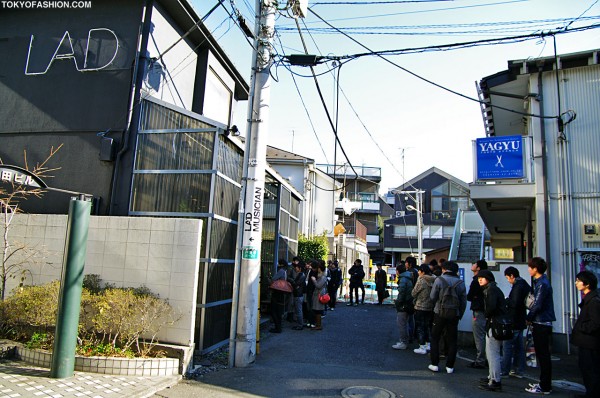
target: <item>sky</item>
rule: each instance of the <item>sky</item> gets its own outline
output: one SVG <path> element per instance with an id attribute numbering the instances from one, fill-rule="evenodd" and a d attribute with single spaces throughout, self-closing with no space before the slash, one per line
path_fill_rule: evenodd
<path id="1" fill-rule="evenodd" d="M 508 61 L 554 55 L 553 36 L 539 37 L 517 43 L 487 45 L 443 51 L 439 50 L 378 56 L 374 52 L 451 44 L 577 28 L 600 24 L 600 1 L 596 0 L 426 0 L 417 1 L 387 0 L 309 0 L 309 16 L 299 21 L 301 35 L 285 9 L 276 18 L 274 49 L 278 56 L 304 53 L 303 40 L 309 54 L 332 57 L 342 57 L 340 61 L 329 60 L 314 67 L 325 105 L 321 101 L 310 68 L 276 63 L 271 67 L 270 108 L 268 121 L 268 144 L 313 159 L 319 163 L 382 167 L 381 193 L 400 185 L 432 167 L 436 167 L 468 183 L 473 181 L 472 141 L 485 135 L 480 103 L 463 97 L 477 98 L 476 81 L 507 69 Z M 254 27 L 254 0 L 230 0 L 209 15 L 204 22 L 243 76 L 250 82 L 253 49 L 227 13 L 235 9 Z M 558 55 L 600 48 L 600 29 L 555 35 Z M 239 102 L 233 120 L 243 134 L 247 129 L 247 102 Z M 200 16 L 205 16 L 217 1 L 193 0 L 192 4 Z M 335 138 L 324 105 L 337 129 L 342 148 L 334 149 Z M 370 54 L 349 60 L 345 55 Z"/>

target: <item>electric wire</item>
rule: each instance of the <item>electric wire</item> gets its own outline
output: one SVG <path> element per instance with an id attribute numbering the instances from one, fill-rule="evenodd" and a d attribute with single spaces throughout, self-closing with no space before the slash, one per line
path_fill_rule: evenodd
<path id="1" fill-rule="evenodd" d="M 329 123 L 334 133 L 336 140 L 340 146 L 340 148 L 352 170 L 355 174 L 356 178 L 360 177 L 351 163 L 348 156 L 345 151 L 339 139 L 337 130 L 336 130 L 334 125 L 329 111 L 326 104 L 316 76 L 314 73 L 314 67 L 311 66 L 310 68 L 313 73 L 313 79 L 318 93 Z M 306 54 L 308 54 L 308 50 L 304 41 L 300 27 L 296 19 L 299 34 Z"/>
<path id="2" fill-rule="evenodd" d="M 333 72 L 332 75 L 337 84 L 337 88 L 343 95 L 346 101 L 354 113 L 356 117 L 373 142 L 384 157 L 396 172 L 404 179 L 403 173 L 398 170 L 394 164 L 385 153 L 374 138 L 369 130 L 361 118 L 348 97 L 341 86 L 339 80 L 339 73 L 337 80 Z M 310 36 L 313 43 L 319 52 L 322 53 L 312 34 L 308 32 L 309 36 Z M 304 25 L 306 29 L 306 24 L 304 24 Z M 338 67 L 341 68 L 341 65 Z M 338 97 L 339 99 L 339 92 Z M 337 130 L 337 124 L 336 127 Z"/>
<path id="3" fill-rule="evenodd" d="M 334 80 L 337 82 L 337 86 L 344 96 L 346 101 L 365 130 L 378 149 L 392 167 L 405 182 L 406 180 L 403 172 L 400 172 L 386 154 L 376 141 L 358 114 L 351 102 L 342 88 L 339 82 L 339 76 L 337 80 L 332 68 L 327 72 L 331 72 Z M 319 47 L 318 44 L 310 32 L 307 33 L 320 54 L 323 54 Z M 420 190 L 410 183 L 408 184 L 416 191 Z M 416 202 L 416 199 L 411 195 L 407 195 L 413 200 Z M 307 25 L 304 23 L 305 29 Z M 339 67 L 341 68 L 341 64 Z M 337 124 L 336 129 L 337 131 Z M 338 96 L 339 99 L 339 93 Z"/>
<path id="4" fill-rule="evenodd" d="M 309 112 L 306 104 L 300 90 L 294 75 L 291 74 L 292 79 L 295 87 L 298 94 L 303 107 L 305 111 L 313 132 L 326 161 L 329 162 L 325 151 L 316 131 L 316 129 Z M 280 37 L 276 36 L 280 42 L 281 45 Z"/>
<path id="5" fill-rule="evenodd" d="M 340 33 L 368 51 L 370 52 L 365 54 L 374 55 L 380 58 L 386 62 L 419 79 L 429 84 L 448 92 L 468 100 L 491 107 L 519 115 L 544 119 L 556 119 L 560 118 L 560 115 L 552 116 L 544 116 L 531 113 L 516 111 L 513 109 L 491 104 L 491 103 L 474 98 L 468 96 L 437 83 L 407 69 L 383 56 L 381 52 L 375 52 L 373 51 L 365 45 L 341 31 Z M 309 7 L 309 11 L 326 24 L 335 29 L 335 27 L 318 15 L 313 9 Z M 553 34 L 545 34 L 547 36 Z"/>
<path id="6" fill-rule="evenodd" d="M 597 0 L 593 3 L 577 17 L 575 18 L 566 25 L 564 26 L 563 30 L 569 29 L 568 28 L 569 26 L 578 20 L 582 18 L 584 14 L 585 14 L 600 1 L 600 0 Z"/>
<path id="7" fill-rule="evenodd" d="M 365 16 L 342 18 L 333 19 L 330 21 L 335 22 L 353 20 L 374 18 L 385 17 L 394 17 L 400 15 L 406 15 L 422 13 L 426 13 L 433 12 L 475 8 L 492 6 L 509 4 L 513 3 L 517 3 L 529 1 L 530 0 L 507 0 L 509 1 L 504 1 L 492 3 L 470 5 L 464 6 L 460 6 L 441 8 L 425 10 L 407 11 L 395 13 L 382 14 L 378 14 Z"/>
<path id="8" fill-rule="evenodd" d="M 419 3 L 445 2 L 451 2 L 455 0 L 386 0 L 381 1 L 367 1 L 363 2 L 351 1 L 327 2 L 319 2 L 313 3 L 313 6 L 320 5 L 367 5 L 390 4 L 396 4 Z"/>

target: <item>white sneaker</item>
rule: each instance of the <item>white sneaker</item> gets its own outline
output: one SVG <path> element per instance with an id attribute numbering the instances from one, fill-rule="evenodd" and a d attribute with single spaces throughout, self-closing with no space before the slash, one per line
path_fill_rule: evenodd
<path id="1" fill-rule="evenodd" d="M 413 350 L 414 353 L 419 354 L 427 354 L 426 346 L 424 345 L 420 345 L 419 348 Z"/>
<path id="2" fill-rule="evenodd" d="M 392 346 L 392 348 L 399 350 L 403 350 L 407 349 L 407 347 L 406 343 L 402 342 L 398 342 L 398 343 Z"/>
<path id="3" fill-rule="evenodd" d="M 452 368 L 446 367 L 446 371 L 448 374 L 452 374 L 454 372 L 454 368 Z"/>
<path id="4" fill-rule="evenodd" d="M 433 372 L 439 372 L 439 367 L 434 365 L 429 365 L 428 368 L 430 370 Z"/>
<path id="5" fill-rule="evenodd" d="M 426 344 L 426 348 L 425 348 L 427 352 L 429 352 L 431 348 L 430 347 L 430 342 L 427 342 Z"/>

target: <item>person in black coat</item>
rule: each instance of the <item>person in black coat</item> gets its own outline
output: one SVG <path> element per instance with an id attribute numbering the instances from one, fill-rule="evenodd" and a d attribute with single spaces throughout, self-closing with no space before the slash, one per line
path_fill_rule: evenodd
<path id="1" fill-rule="evenodd" d="M 342 273 L 337 260 L 335 260 L 330 263 L 329 269 L 330 279 L 328 280 L 328 284 L 327 289 L 330 296 L 330 300 L 328 304 L 330 310 L 334 310 L 336 305 L 337 299 L 337 292 L 340 285 L 342 281 Z"/>
<path id="2" fill-rule="evenodd" d="M 361 259 L 356 259 L 353 265 L 349 270 L 350 279 L 349 288 L 350 286 L 349 302 L 346 306 L 358 305 L 359 299 L 358 288 L 362 289 L 362 302 L 364 305 L 365 291 L 363 281 L 365 274 L 363 268 Z M 353 301 L 353 294 L 357 298 L 355 304 Z"/>
<path id="3" fill-rule="evenodd" d="M 375 284 L 375 288 L 377 292 L 378 298 L 378 305 L 382 305 L 385 298 L 385 293 L 387 290 L 387 273 L 382 268 L 382 264 L 377 264 L 374 278 Z"/>
<path id="4" fill-rule="evenodd" d="M 472 264 L 471 270 L 473 273 L 473 279 L 470 285 L 467 296 L 467 300 L 471 303 L 470 307 L 473 315 L 471 323 L 476 350 L 476 357 L 474 361 L 467 366 L 478 369 L 486 369 L 485 336 L 485 325 L 486 323 L 484 311 L 484 299 L 483 290 L 478 281 L 478 272 L 489 269 L 487 263 L 483 258 Z"/>
<path id="5" fill-rule="evenodd" d="M 489 366 L 489 376 L 480 380 L 480 388 L 489 391 L 502 391 L 501 380 L 501 355 L 502 341 L 496 339 L 490 329 L 493 321 L 497 318 L 506 315 L 504 294 L 497 285 L 493 273 L 488 270 L 483 270 L 478 272 L 478 281 L 483 290 L 484 298 L 484 311 L 486 322 L 485 328 L 486 350 L 486 355 Z"/>
<path id="6" fill-rule="evenodd" d="M 503 341 L 502 376 L 511 376 L 521 378 L 523 377 L 526 363 L 526 354 L 523 335 L 523 330 L 527 328 L 526 321 L 526 311 L 525 300 L 531 289 L 530 285 L 526 281 L 520 277 L 519 271 L 514 267 L 510 266 L 505 269 L 504 274 L 506 278 L 512 287 L 507 300 L 508 314 L 513 323 L 513 339 Z"/>
<path id="7" fill-rule="evenodd" d="M 572 343 L 579 348 L 579 365 L 586 390 L 584 397 L 590 398 L 595 397 L 600 397 L 600 296 L 597 289 L 597 278 L 591 271 L 583 271 L 576 275 L 576 287 L 584 296 L 579 306 L 581 310 L 573 329 L 572 334 Z"/>

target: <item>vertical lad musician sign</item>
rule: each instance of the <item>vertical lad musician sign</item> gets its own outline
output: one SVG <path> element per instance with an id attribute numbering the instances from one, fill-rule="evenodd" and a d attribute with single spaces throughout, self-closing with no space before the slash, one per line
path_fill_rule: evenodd
<path id="1" fill-rule="evenodd" d="M 516 179 L 524 177 L 523 153 L 522 136 L 505 136 L 501 137 L 496 137 L 480 138 L 476 140 L 477 164 L 477 179 Z"/>

